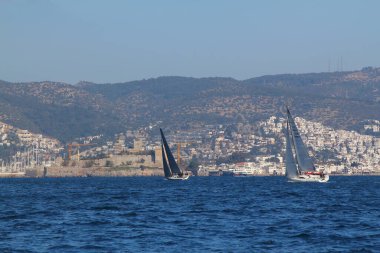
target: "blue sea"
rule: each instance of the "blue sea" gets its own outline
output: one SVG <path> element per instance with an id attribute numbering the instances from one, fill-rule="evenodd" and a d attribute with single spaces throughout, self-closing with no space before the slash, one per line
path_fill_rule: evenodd
<path id="1" fill-rule="evenodd" d="M 290 183 L 283 177 L 193 177 L 186 181 L 168 181 L 158 177 L 86 178 L 0 179 L 0 252 L 380 252 L 380 177 L 359 177 L 331 177 L 329 183 Z"/>

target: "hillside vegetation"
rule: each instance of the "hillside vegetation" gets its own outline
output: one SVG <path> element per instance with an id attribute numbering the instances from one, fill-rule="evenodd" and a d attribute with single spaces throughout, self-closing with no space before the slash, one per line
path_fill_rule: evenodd
<path id="1" fill-rule="evenodd" d="M 98 134 L 111 135 L 129 129 L 161 121 L 160 125 L 175 128 L 189 128 L 193 125 L 217 124 L 241 122 L 254 122 L 272 115 L 282 115 L 284 103 L 290 106 L 294 115 L 322 123 L 337 129 L 359 130 L 360 123 L 367 119 L 380 119 L 380 68 L 365 68 L 360 71 L 300 74 L 289 74 L 264 76 L 241 81 L 230 78 L 206 78 L 164 77 L 123 83 L 107 84 L 97 84 L 82 82 L 75 85 L 53 82 L 14 83 L 0 81 L 0 120 L 20 128 L 43 133 L 63 141 L 68 141 L 76 137 Z"/>

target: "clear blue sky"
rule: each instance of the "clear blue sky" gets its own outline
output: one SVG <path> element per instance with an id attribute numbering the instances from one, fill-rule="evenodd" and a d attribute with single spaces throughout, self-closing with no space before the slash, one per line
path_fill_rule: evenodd
<path id="1" fill-rule="evenodd" d="M 380 66 L 380 0 L 320 0 L 316 1 L 298 0 L 264 0 L 260 1 L 248 0 L 106 0 L 0 0 L 0 79 L 8 81 L 40 81 L 45 80 L 62 81 L 74 84 L 80 80 L 108 83 L 171 75 L 199 77 L 221 76 L 242 79 L 268 74 L 316 72 L 328 71 L 330 61 L 330 70 L 336 70 L 341 58 L 344 70 L 360 69 L 365 66 Z"/>

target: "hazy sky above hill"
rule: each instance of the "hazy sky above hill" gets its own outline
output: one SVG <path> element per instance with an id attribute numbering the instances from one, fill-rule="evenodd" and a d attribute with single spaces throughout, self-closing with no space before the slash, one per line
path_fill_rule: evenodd
<path id="1" fill-rule="evenodd" d="M 128 81 L 167 75 L 199 77 L 221 76 L 242 79 L 268 74 L 318 72 L 334 71 L 338 69 L 349 70 L 360 69 L 366 66 L 380 66 L 380 34 L 379 30 L 380 18 L 380 0 L 321 0 L 317 1 L 295 0 L 280 1 L 268 0 L 257 1 L 251 0 L 112 0 L 0 0 L 0 80 L 13 81 L 37 81 L 48 80 L 75 83 L 81 80 L 93 81 L 98 83 Z"/>

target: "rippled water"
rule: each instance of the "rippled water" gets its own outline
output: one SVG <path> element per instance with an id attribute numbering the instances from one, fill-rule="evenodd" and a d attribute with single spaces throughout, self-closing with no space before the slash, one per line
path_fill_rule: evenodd
<path id="1" fill-rule="evenodd" d="M 0 252 L 178 252 L 337 252 L 380 252 L 380 177 L 332 177 L 328 184 L 312 183 L 289 183 L 284 177 L 250 177 L 244 178 L 222 177 L 193 177 L 186 181 L 177 182 L 152 177 L 142 178 L 75 178 L 53 179 L 1 179 L 0 204 Z"/>

